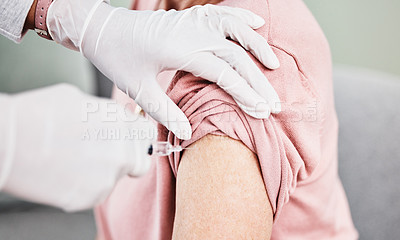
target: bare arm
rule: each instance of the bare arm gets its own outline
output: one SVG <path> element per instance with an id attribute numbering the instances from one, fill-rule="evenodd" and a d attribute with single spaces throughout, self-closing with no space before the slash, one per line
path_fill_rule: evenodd
<path id="1" fill-rule="evenodd" d="M 208 135 L 193 144 L 193 148 L 185 151 L 180 164 L 177 175 L 176 212 L 173 233 L 173 240 L 189 239 L 270 239 L 273 215 L 264 185 L 256 155 L 240 142 L 227 137 Z"/>

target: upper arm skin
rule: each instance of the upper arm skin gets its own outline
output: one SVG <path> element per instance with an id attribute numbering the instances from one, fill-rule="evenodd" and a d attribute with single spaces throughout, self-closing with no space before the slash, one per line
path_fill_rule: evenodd
<path id="1" fill-rule="evenodd" d="M 190 146 L 184 153 L 179 166 L 177 174 L 176 199 L 176 212 L 173 233 L 173 240 L 190 239 L 270 239 L 273 217 L 272 209 L 267 195 L 256 155 L 249 150 L 244 144 L 239 141 L 223 136 L 208 135 Z"/>

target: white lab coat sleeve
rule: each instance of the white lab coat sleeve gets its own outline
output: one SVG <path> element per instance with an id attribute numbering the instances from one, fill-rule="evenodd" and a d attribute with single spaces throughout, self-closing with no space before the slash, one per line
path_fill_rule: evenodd
<path id="1" fill-rule="evenodd" d="M 33 0 L 0 0 L 0 34 L 10 39 L 17 43 L 21 42 L 22 38 L 26 31 L 23 31 L 24 24 L 29 11 L 31 6 L 32 6 Z"/>
<path id="2" fill-rule="evenodd" d="M 151 159 L 148 153 L 149 146 L 157 139 L 157 127 L 150 121 L 127 112 L 124 107 L 109 99 L 103 99 L 87 95 L 74 86 L 63 84 L 57 85 L 13 95 L 0 95 L 0 171 L 0 190 L 29 201 L 58 207 L 68 211 L 75 211 L 91 208 L 106 198 L 111 192 L 117 182 L 128 174 L 132 176 L 140 176 L 146 173 L 151 167 Z"/>
<path id="3" fill-rule="evenodd" d="M 12 119 L 13 115 L 12 110 L 11 103 L 10 99 L 11 97 L 5 94 L 0 94 L 0 108 L 2 111 L 2 115 L 0 118 L 0 191 L 4 186 L 10 170 L 12 163 L 14 148 L 15 142 L 12 135 L 14 128 Z"/>

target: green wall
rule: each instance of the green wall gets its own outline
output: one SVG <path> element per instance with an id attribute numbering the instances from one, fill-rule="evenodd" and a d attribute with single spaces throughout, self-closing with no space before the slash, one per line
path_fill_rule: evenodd
<path id="1" fill-rule="evenodd" d="M 400 75 L 400 0 L 381 0 L 377 1 L 369 0 L 304 0 L 320 24 L 326 35 L 330 43 L 332 51 L 334 63 L 360 66 L 384 71 Z"/>
<path id="2" fill-rule="evenodd" d="M 58 83 L 66 82 L 77 86 L 87 92 L 94 92 L 94 73 L 87 60 L 82 57 L 80 53 L 69 50 L 53 42 L 40 38 L 31 30 L 25 37 L 21 44 L 16 44 L 0 35 L 0 92 L 14 93 Z"/>
<path id="3" fill-rule="evenodd" d="M 91 93 L 95 93 L 95 85 L 94 72 L 89 63 L 80 53 L 69 50 L 53 42 L 45 40 L 37 36 L 33 31 L 29 31 L 23 40 L 21 44 L 16 44 L 0 35 L 0 92 L 14 93 L 58 83 L 64 82 L 72 84 L 87 92 Z M 130 5 L 129 0 L 112 0 L 112 5 L 127 7 Z"/>

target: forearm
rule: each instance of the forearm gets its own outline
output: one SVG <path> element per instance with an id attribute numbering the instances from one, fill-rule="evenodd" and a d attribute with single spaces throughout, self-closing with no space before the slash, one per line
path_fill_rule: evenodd
<path id="1" fill-rule="evenodd" d="M 35 25 L 35 12 L 37 4 L 37 0 L 34 0 L 26 18 L 25 25 L 24 23 L 24 28 L 25 30 L 32 29 L 30 30 L 34 29 Z"/>

